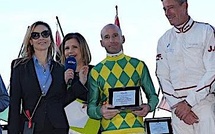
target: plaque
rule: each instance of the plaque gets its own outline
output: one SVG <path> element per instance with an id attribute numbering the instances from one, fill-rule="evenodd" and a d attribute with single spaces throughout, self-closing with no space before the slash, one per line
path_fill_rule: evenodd
<path id="1" fill-rule="evenodd" d="M 169 117 L 162 117 L 158 118 L 146 118 L 145 121 L 144 120 L 146 134 L 173 134 L 173 132 L 171 124 L 171 118 Z"/>
<path id="2" fill-rule="evenodd" d="M 123 110 L 141 110 L 142 108 L 140 106 L 140 87 L 138 86 L 134 86 L 136 87 L 121 87 L 113 88 L 109 88 L 109 104 L 110 104 L 115 107 L 111 108 L 108 109 L 118 109 L 122 111 Z"/>

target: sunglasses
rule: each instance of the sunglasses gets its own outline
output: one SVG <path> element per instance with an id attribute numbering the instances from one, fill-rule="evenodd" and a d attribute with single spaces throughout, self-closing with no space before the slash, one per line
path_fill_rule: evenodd
<path id="1" fill-rule="evenodd" d="M 40 35 L 44 38 L 48 38 L 50 36 L 50 32 L 47 30 L 42 31 L 41 33 L 37 32 L 32 32 L 31 34 L 31 38 L 36 40 L 37 39 L 41 38 L 40 37 Z"/>

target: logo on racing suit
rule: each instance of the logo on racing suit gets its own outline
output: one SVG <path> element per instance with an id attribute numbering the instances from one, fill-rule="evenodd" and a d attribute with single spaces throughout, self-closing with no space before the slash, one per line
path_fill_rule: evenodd
<path id="1" fill-rule="evenodd" d="M 210 46 L 208 50 L 208 52 L 210 52 L 215 51 L 215 46 Z"/>
<path id="2" fill-rule="evenodd" d="M 163 59 L 161 55 L 162 54 L 157 54 L 156 59 L 156 61 Z"/>

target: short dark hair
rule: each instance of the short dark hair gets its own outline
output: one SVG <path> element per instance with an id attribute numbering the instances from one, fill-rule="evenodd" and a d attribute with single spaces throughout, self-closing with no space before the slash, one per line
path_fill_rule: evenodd
<path id="1" fill-rule="evenodd" d="M 185 2 L 187 2 L 187 0 L 174 0 L 177 2 L 181 5 L 182 4 Z M 161 0 L 162 2 L 164 1 L 162 0 Z"/>

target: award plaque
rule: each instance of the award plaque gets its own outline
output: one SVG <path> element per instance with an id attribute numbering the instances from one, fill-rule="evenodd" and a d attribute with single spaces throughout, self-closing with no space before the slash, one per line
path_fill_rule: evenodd
<path id="1" fill-rule="evenodd" d="M 138 86 L 134 86 L 136 87 L 121 87 L 113 88 L 109 88 L 109 104 L 110 104 L 115 107 L 113 108 L 108 108 L 111 109 L 128 110 L 139 110 L 143 109 L 141 108 L 139 103 L 140 101 L 140 87 Z"/>
<path id="2" fill-rule="evenodd" d="M 169 117 L 162 117 L 158 118 L 146 118 L 145 121 L 144 120 L 146 134 L 173 134 L 173 132 L 171 124 L 171 118 Z"/>

